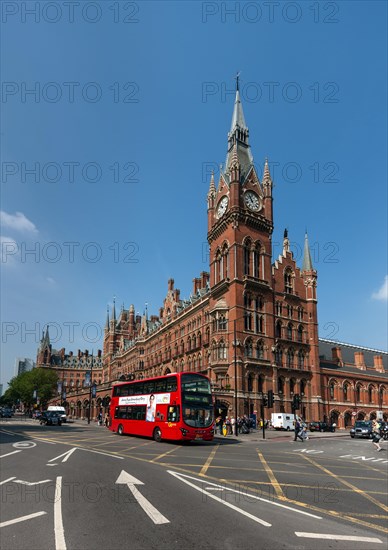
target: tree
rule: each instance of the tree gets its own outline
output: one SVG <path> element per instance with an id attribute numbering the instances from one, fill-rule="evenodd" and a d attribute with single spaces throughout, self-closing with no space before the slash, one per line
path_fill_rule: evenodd
<path id="1" fill-rule="evenodd" d="M 58 377 L 57 373 L 50 369 L 40 368 L 36 368 L 11 379 L 9 383 L 9 387 L 3 396 L 10 400 L 15 404 L 20 400 L 27 407 L 31 407 L 36 401 L 34 394 L 35 391 L 42 405 L 45 406 L 52 396 L 57 387 Z"/>

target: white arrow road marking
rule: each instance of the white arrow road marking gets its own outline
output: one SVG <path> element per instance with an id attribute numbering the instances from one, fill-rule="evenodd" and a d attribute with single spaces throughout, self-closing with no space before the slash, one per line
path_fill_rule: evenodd
<path id="1" fill-rule="evenodd" d="M 134 485 L 144 485 L 144 483 L 122 470 L 117 480 L 116 479 L 116 484 L 126 484 L 140 505 L 146 513 L 155 524 L 161 524 L 170 523 L 170 521 L 157 510 L 138 490 Z"/>
<path id="2" fill-rule="evenodd" d="M 35 518 L 36 517 L 47 514 L 48 513 L 44 511 L 40 511 L 42 512 L 39 512 L 24 516 L 0 523 L 0 528 L 20 522 Z"/>
<path id="3" fill-rule="evenodd" d="M 48 461 L 49 463 L 54 461 L 58 459 L 63 457 L 63 458 L 62 462 L 66 462 L 71 455 L 72 454 L 77 450 L 77 448 L 73 448 L 64 453 Z M 50 465 L 52 464 L 48 464 L 46 465 Z"/>
<path id="4" fill-rule="evenodd" d="M 203 487 L 199 487 L 190 482 L 186 479 L 182 479 L 185 478 L 193 479 L 196 481 L 203 483 L 203 481 L 193 477 L 175 472 L 168 470 L 168 474 L 169 473 L 183 482 L 190 486 L 199 491 L 203 494 L 204 493 L 211 498 L 247 517 L 260 524 L 267 527 L 271 527 L 271 524 L 255 516 L 220 498 L 214 495 L 203 489 Z M 211 485 L 217 487 L 216 483 Z M 209 484 L 211 483 L 207 482 Z"/>
<path id="5" fill-rule="evenodd" d="M 344 535 L 327 534 L 315 533 L 295 532 L 295 535 L 299 537 L 310 538 L 326 539 L 337 540 L 343 540 L 361 542 L 381 543 L 384 542 L 377 538 L 369 537 L 348 536 Z"/>
<path id="6" fill-rule="evenodd" d="M 44 483 L 50 482 L 51 480 L 49 479 L 36 482 L 29 482 L 22 480 L 18 479 L 14 479 L 13 482 L 15 483 L 24 484 L 22 485 L 32 486 Z"/>
<path id="7" fill-rule="evenodd" d="M 282 508 L 304 515 L 317 519 L 322 519 L 322 517 L 315 515 L 309 513 L 301 510 L 296 509 L 292 507 L 282 504 L 248 493 L 243 494 L 251 498 Z M 191 479 L 200 483 L 203 485 L 204 481 L 203 479 L 200 479 L 184 474 L 168 470 L 168 474 L 169 473 L 184 482 L 198 490 L 206 493 L 202 486 L 200 487 L 193 484 L 182 478 L 186 478 Z M 210 486 L 224 490 L 230 492 L 241 494 L 241 491 L 233 489 L 229 487 L 220 485 L 206 481 L 207 485 L 206 489 L 209 490 Z M 222 500 L 217 497 L 208 493 L 210 497 L 216 500 Z M 223 504 L 227 504 L 223 499 L 222 501 Z"/>
<path id="8" fill-rule="evenodd" d="M 16 451 L 15 451 L 2 455 L 0 455 L 0 458 L 2 458 L 18 453 L 22 451 L 18 450 Z"/>
<path id="9" fill-rule="evenodd" d="M 56 478 L 56 486 L 54 502 L 54 522 L 55 544 L 55 550 L 66 550 L 66 545 L 65 541 L 63 524 L 62 517 L 61 497 L 62 483 L 62 477 L 60 476 Z"/>

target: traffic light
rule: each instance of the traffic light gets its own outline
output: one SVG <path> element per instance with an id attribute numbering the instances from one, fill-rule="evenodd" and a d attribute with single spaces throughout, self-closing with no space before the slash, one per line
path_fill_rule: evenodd
<path id="1" fill-rule="evenodd" d="M 299 394 L 294 394 L 293 399 L 293 408 L 294 410 L 298 410 L 300 407 L 300 398 Z"/>
<path id="2" fill-rule="evenodd" d="M 263 407 L 267 407 L 268 405 L 268 398 L 266 394 L 263 394 L 262 399 L 262 403 Z"/>
<path id="3" fill-rule="evenodd" d="M 268 408 L 273 408 L 274 402 L 274 395 L 273 390 L 268 390 Z"/>

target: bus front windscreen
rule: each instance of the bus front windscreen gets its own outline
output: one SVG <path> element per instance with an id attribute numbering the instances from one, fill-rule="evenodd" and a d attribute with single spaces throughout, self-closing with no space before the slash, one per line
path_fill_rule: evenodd
<path id="1" fill-rule="evenodd" d="M 210 383 L 207 378 L 193 374 L 184 374 L 181 379 L 182 393 L 182 413 L 184 422 L 188 425 L 194 427 L 201 428 L 210 427 L 214 419 L 213 404 Z"/>

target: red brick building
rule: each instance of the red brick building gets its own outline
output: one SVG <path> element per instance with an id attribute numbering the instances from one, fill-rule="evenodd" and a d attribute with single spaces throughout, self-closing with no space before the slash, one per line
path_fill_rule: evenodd
<path id="1" fill-rule="evenodd" d="M 107 318 L 104 334 L 103 357 L 103 378 L 98 400 L 107 394 L 112 381 L 131 376 L 138 378 L 156 376 L 171 372 L 194 371 L 207 374 L 213 382 L 217 413 L 237 415 L 259 413 L 263 395 L 272 389 L 275 397 L 274 408 L 265 412 L 291 412 L 293 396 L 298 393 L 301 398 L 300 414 L 308 420 L 333 419 L 342 427 L 348 424 L 353 412 L 367 417 L 388 406 L 386 394 L 387 368 L 383 366 L 381 352 L 373 368 L 363 367 L 361 350 L 354 366 L 321 353 L 318 337 L 317 294 L 317 273 L 312 264 L 307 235 L 305 239 L 303 263 L 298 267 L 290 250 L 288 231 L 284 232 L 283 251 L 272 264 L 273 202 L 273 185 L 267 159 L 261 179 L 255 168 L 240 96 L 237 88 L 230 132 L 227 137 L 227 153 L 225 165 L 217 182 L 211 177 L 207 199 L 208 214 L 209 272 L 203 272 L 193 280 L 193 288 L 189 300 L 182 299 L 171 278 L 168 282 L 166 298 L 157 315 L 136 315 L 133 304 L 128 310 L 123 308 L 117 318 L 115 307 Z M 88 402 L 85 394 L 69 396 L 70 404 Z M 350 396 L 354 386 L 356 411 Z"/>
<path id="2" fill-rule="evenodd" d="M 199 371 L 207 374 L 212 380 L 217 399 L 216 408 L 227 414 L 236 413 L 240 415 L 259 411 L 263 393 L 271 389 L 275 392 L 275 410 L 290 411 L 293 393 L 303 394 L 303 415 L 316 419 L 320 392 L 316 285 L 317 274 L 312 265 L 306 234 L 303 267 L 298 268 L 290 250 L 288 235 L 284 233 L 283 252 L 272 265 L 273 199 L 273 185 L 267 160 L 261 180 L 255 168 L 249 141 L 249 131 L 245 121 L 240 96 L 237 89 L 230 132 L 227 137 L 227 160 L 217 183 L 212 175 L 207 198 L 208 208 L 208 241 L 210 249 L 209 273 L 202 273 L 193 282 L 193 289 L 189 300 L 182 300 L 173 280 L 168 281 L 167 295 L 158 315 L 135 317 L 134 306 L 107 320 L 104 338 L 104 380 L 111 380 L 134 373 L 136 377 L 145 377 L 180 371 Z"/>

